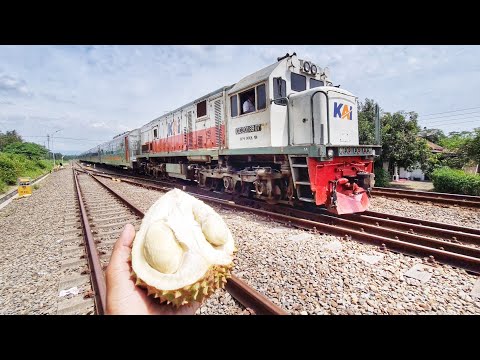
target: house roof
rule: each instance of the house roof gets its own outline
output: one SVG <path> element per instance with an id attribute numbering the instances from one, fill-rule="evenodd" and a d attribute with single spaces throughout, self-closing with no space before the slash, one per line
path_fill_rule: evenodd
<path id="1" fill-rule="evenodd" d="M 444 148 L 428 140 L 426 140 L 428 146 L 432 152 L 437 152 L 435 153 L 443 152 L 444 150 Z"/>

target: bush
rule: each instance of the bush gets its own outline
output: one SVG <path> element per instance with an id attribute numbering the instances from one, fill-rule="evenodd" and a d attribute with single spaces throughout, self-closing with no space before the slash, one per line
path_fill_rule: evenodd
<path id="1" fill-rule="evenodd" d="M 382 168 L 376 168 L 374 169 L 375 177 L 375 186 L 378 187 L 388 187 L 390 182 L 390 177 L 389 173 Z"/>
<path id="2" fill-rule="evenodd" d="M 4 147 L 3 152 L 7 153 L 23 155 L 29 159 L 34 160 L 42 159 L 47 157 L 48 151 L 45 147 L 34 143 L 24 142 L 16 142 L 8 145 Z"/>
<path id="3" fill-rule="evenodd" d="M 30 160 L 24 155 L 0 152 L 0 193 L 1 193 L 7 190 L 7 185 L 16 185 L 18 177 L 31 177 L 32 179 L 50 171 L 52 167 L 52 162 L 48 160 Z"/>
<path id="4" fill-rule="evenodd" d="M 430 181 L 432 177 L 432 173 L 438 168 L 442 167 L 442 154 L 431 154 L 431 156 L 427 159 L 426 168 L 424 172 L 425 174 L 425 179 Z"/>
<path id="5" fill-rule="evenodd" d="M 476 175 L 468 174 L 461 170 L 455 170 L 445 166 L 434 171 L 432 175 L 433 184 L 436 191 L 440 192 L 462 194 L 467 195 L 480 196 L 480 176 Z"/>
<path id="6" fill-rule="evenodd" d="M 12 185 L 16 183 L 17 175 L 16 177 L 17 172 L 17 168 L 18 164 L 15 163 L 14 159 L 10 156 L 6 154 L 0 153 L 0 182 L 4 184 Z"/>

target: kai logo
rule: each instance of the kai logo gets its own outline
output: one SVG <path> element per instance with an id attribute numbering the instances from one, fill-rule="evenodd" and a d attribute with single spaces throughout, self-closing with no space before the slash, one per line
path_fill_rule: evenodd
<path id="1" fill-rule="evenodd" d="M 345 105 L 341 103 L 334 102 L 334 111 L 333 118 L 337 117 L 343 119 L 352 120 L 352 106 Z"/>

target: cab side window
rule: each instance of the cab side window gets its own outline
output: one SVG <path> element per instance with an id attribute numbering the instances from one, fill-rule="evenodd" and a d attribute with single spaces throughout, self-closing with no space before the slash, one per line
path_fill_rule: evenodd
<path id="1" fill-rule="evenodd" d="M 248 113 L 253 112 L 256 110 L 255 105 L 256 101 L 255 100 L 255 88 L 253 88 L 241 93 L 239 93 L 240 103 L 241 105 L 240 110 L 241 110 L 240 114 L 244 114 Z"/>
<path id="2" fill-rule="evenodd" d="M 257 91 L 257 110 L 265 109 L 266 107 L 266 89 L 265 84 L 261 84 L 256 87 Z"/>
<path id="3" fill-rule="evenodd" d="M 232 95 L 230 99 L 231 103 L 231 117 L 234 117 L 238 115 L 237 95 Z"/>
<path id="4" fill-rule="evenodd" d="M 265 109 L 267 107 L 266 90 L 266 84 L 264 83 L 235 95 L 230 97 L 231 112 L 231 116 L 233 117 Z"/>
<path id="5" fill-rule="evenodd" d="M 273 93 L 274 103 L 278 105 L 286 105 L 285 100 L 281 99 L 286 97 L 286 80 L 285 80 L 280 77 L 276 77 L 278 78 L 273 78 Z"/>

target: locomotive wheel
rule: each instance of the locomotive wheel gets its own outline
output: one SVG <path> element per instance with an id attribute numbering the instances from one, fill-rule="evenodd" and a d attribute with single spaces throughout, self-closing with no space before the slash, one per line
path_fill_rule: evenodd
<path id="1" fill-rule="evenodd" d="M 273 197 L 269 198 L 268 197 L 265 201 L 269 204 L 271 204 L 273 205 L 278 203 L 281 198 L 281 194 L 282 194 L 280 187 L 277 185 L 275 185 L 273 189 Z"/>

